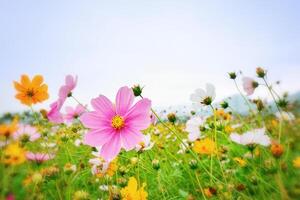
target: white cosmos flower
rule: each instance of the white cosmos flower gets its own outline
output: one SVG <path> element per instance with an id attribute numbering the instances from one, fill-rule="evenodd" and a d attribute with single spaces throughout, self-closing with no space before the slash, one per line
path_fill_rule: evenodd
<path id="1" fill-rule="evenodd" d="M 247 145 L 259 144 L 263 146 L 269 146 L 271 142 L 270 138 L 269 136 L 265 134 L 265 128 L 260 128 L 262 129 L 255 129 L 247 132 L 243 134 L 233 133 L 230 135 L 230 139 L 238 144 Z"/>
<path id="2" fill-rule="evenodd" d="M 187 121 L 185 130 L 189 133 L 188 136 L 188 140 L 192 142 L 200 138 L 201 137 L 200 126 L 201 126 L 205 123 L 206 119 L 205 117 L 201 117 L 197 116 L 192 118 Z"/>
<path id="3" fill-rule="evenodd" d="M 206 90 L 200 88 L 195 90 L 195 91 L 192 95 L 191 93 L 190 100 L 193 102 L 200 103 L 206 105 L 210 105 L 213 100 L 214 100 L 216 96 L 215 89 L 214 85 L 207 83 L 206 86 Z"/>
<path id="4" fill-rule="evenodd" d="M 148 135 L 144 135 L 143 137 L 143 141 L 136 145 L 135 150 L 137 151 L 141 151 L 141 150 L 143 151 L 148 150 L 152 148 L 154 144 L 155 143 L 151 142 L 151 136 L 149 133 Z"/>
<path id="5" fill-rule="evenodd" d="M 282 113 L 278 112 L 274 115 L 280 120 L 288 121 L 292 121 L 295 120 L 295 117 L 293 113 L 289 112 L 287 112 L 283 111 Z"/>

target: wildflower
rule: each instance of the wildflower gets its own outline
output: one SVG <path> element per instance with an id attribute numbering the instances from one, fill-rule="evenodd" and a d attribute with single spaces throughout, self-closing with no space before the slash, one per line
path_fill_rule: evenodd
<path id="1" fill-rule="evenodd" d="M 27 160 L 32 161 L 34 161 L 38 163 L 42 163 L 46 161 L 54 158 L 56 156 L 53 154 L 43 153 L 39 153 L 27 152 L 26 155 Z"/>
<path id="2" fill-rule="evenodd" d="M 46 168 L 45 168 L 41 170 L 40 171 L 41 174 L 46 177 L 50 177 L 55 175 L 59 173 L 59 168 L 55 166 L 51 166 Z"/>
<path id="3" fill-rule="evenodd" d="M 33 173 L 33 175 L 31 177 L 31 181 L 36 184 L 41 183 L 43 180 L 42 174 L 38 172 L 37 172 Z"/>
<path id="4" fill-rule="evenodd" d="M 104 159 L 109 161 L 116 157 L 122 148 L 128 151 L 133 149 L 143 138 L 143 134 L 139 131 L 146 129 L 151 123 L 150 115 L 151 101 L 145 98 L 139 101 L 134 105 L 132 106 L 134 99 L 134 95 L 131 89 L 127 87 L 123 87 L 119 89 L 116 98 L 116 105 L 114 106 L 111 101 L 102 95 L 92 100 L 91 103 L 95 111 L 84 113 L 80 118 L 81 121 L 86 127 L 92 129 L 85 135 L 84 142 L 87 144 L 94 147 L 101 146 L 101 155 Z"/>
<path id="5" fill-rule="evenodd" d="M 76 172 L 77 168 L 76 165 L 70 163 L 66 163 L 64 166 L 64 170 L 67 174 L 68 173 Z"/>
<path id="6" fill-rule="evenodd" d="M 148 150 L 152 148 L 154 144 L 155 143 L 151 142 L 151 135 L 149 134 L 147 135 L 143 135 L 143 141 L 142 141 L 138 144 L 136 145 L 135 150 L 138 151 L 143 151 Z"/>
<path id="7" fill-rule="evenodd" d="M 105 161 L 102 157 L 99 156 L 99 152 L 93 152 L 93 155 L 96 157 L 89 160 L 89 163 L 92 164 L 92 174 L 97 176 L 98 177 L 102 177 L 106 175 L 111 176 L 113 176 L 116 171 L 118 168 L 117 164 L 117 160 L 116 159 L 110 162 L 109 161 Z M 99 147 L 98 150 L 100 150 Z"/>
<path id="8" fill-rule="evenodd" d="M 60 110 L 63 104 L 63 101 L 60 99 L 58 99 L 58 100 L 54 102 L 50 105 L 50 109 L 47 114 L 47 117 L 50 122 L 57 123 L 63 123 L 63 116 L 60 112 Z"/>
<path id="9" fill-rule="evenodd" d="M 295 120 L 295 117 L 293 113 L 289 112 L 282 111 L 281 113 L 279 112 L 275 113 L 275 116 L 280 120 L 288 121 L 292 121 Z"/>
<path id="10" fill-rule="evenodd" d="M 159 160 L 155 159 L 153 160 L 152 161 L 152 167 L 156 170 L 158 170 L 160 168 L 160 164 Z"/>
<path id="11" fill-rule="evenodd" d="M 284 150 L 284 149 L 283 145 L 273 142 L 270 149 L 273 156 L 277 158 L 278 158 L 283 154 Z"/>
<path id="12" fill-rule="evenodd" d="M 134 177 L 130 177 L 128 183 L 128 185 L 124 188 L 121 189 L 121 192 L 122 200 L 147 200 L 148 194 L 144 189 L 145 185 L 146 186 L 145 182 L 139 190 L 138 188 L 137 181 Z"/>
<path id="13" fill-rule="evenodd" d="M 139 85 L 134 85 L 132 88 L 134 95 L 135 96 L 137 97 L 141 95 L 142 93 L 143 87 L 142 87 Z"/>
<path id="14" fill-rule="evenodd" d="M 266 74 L 266 72 L 263 68 L 259 67 L 257 68 L 256 69 L 256 73 L 259 78 L 264 78 Z"/>
<path id="15" fill-rule="evenodd" d="M 87 191 L 80 190 L 78 191 L 76 191 L 73 196 L 73 200 L 88 200 L 89 198 L 89 193 L 85 192 Z"/>
<path id="16" fill-rule="evenodd" d="M 235 142 L 239 144 L 246 145 L 250 145 L 259 144 L 263 146 L 269 146 L 271 142 L 269 136 L 265 134 L 265 128 L 260 128 L 262 129 L 255 129 L 251 131 L 249 131 L 241 135 L 236 133 L 232 133 L 230 136 L 230 139 Z"/>
<path id="17" fill-rule="evenodd" d="M 172 123 L 175 123 L 177 119 L 177 118 L 175 113 L 169 113 L 167 116 L 168 121 Z"/>
<path id="18" fill-rule="evenodd" d="M 293 166 L 296 168 L 300 168 L 300 156 L 296 157 L 293 161 Z"/>
<path id="19" fill-rule="evenodd" d="M 13 193 L 9 193 L 6 197 L 5 200 L 15 200 L 15 195 Z"/>
<path id="20" fill-rule="evenodd" d="M 26 161 L 25 154 L 25 150 L 21 147 L 20 147 L 18 143 L 12 143 L 5 148 L 4 153 L 4 163 L 7 164 L 12 165 L 16 165 L 21 164 Z"/>
<path id="21" fill-rule="evenodd" d="M 66 115 L 64 117 L 67 122 L 71 122 L 75 119 L 76 119 L 82 115 L 85 111 L 85 107 L 83 107 L 83 106 L 79 104 L 79 106 L 78 104 L 74 110 L 71 106 L 70 108 L 70 106 L 66 107 Z"/>
<path id="22" fill-rule="evenodd" d="M 185 130 L 189 133 L 188 138 L 189 141 L 194 142 L 196 140 L 201 138 L 200 126 L 201 126 L 205 123 L 206 119 L 207 118 L 201 117 L 193 117 L 186 122 L 186 126 Z"/>
<path id="23" fill-rule="evenodd" d="M 243 83 L 243 88 L 247 94 L 249 96 L 253 94 L 255 89 L 258 87 L 258 83 L 251 78 L 249 77 L 245 77 L 242 79 Z"/>
<path id="24" fill-rule="evenodd" d="M 39 134 L 36 128 L 29 125 L 26 125 L 22 124 L 20 125 L 19 125 L 18 129 L 13 135 L 14 139 L 18 139 L 23 142 L 32 141 L 30 142 L 37 140 L 39 137 L 40 139 L 40 132 Z"/>
<path id="25" fill-rule="evenodd" d="M 216 152 L 216 145 L 214 141 L 209 138 L 207 138 L 200 140 L 196 140 L 194 144 L 193 149 L 194 151 L 200 154 L 203 154 L 210 155 Z"/>
<path id="26" fill-rule="evenodd" d="M 217 190 L 211 187 L 207 188 L 204 188 L 203 191 L 206 197 L 210 198 L 214 196 L 212 195 L 215 195 L 217 192 Z"/>
<path id="27" fill-rule="evenodd" d="M 204 105 L 211 105 L 212 101 L 214 100 L 216 95 L 215 92 L 215 87 L 211 84 L 207 83 L 206 86 L 206 91 L 202 89 L 196 89 L 194 93 L 190 96 L 191 101 L 193 102 L 200 103 Z"/>
<path id="28" fill-rule="evenodd" d="M 15 119 L 9 124 L 0 124 L 0 137 L 1 135 L 6 137 L 7 138 L 13 135 L 15 132 L 16 131 L 18 130 L 18 120 L 17 118 L 13 118 Z"/>
<path id="29" fill-rule="evenodd" d="M 73 77 L 72 75 L 67 75 L 65 78 L 65 85 L 61 86 L 59 92 L 59 99 L 62 99 L 63 101 L 68 97 L 72 96 L 72 92 L 76 86 L 77 84 L 77 76 Z"/>
<path id="30" fill-rule="evenodd" d="M 246 166 L 247 163 L 246 160 L 243 159 L 239 157 L 235 157 L 234 160 L 235 161 L 242 167 Z"/>
<path id="31" fill-rule="evenodd" d="M 234 128 L 231 126 L 230 125 L 226 125 L 224 128 L 224 130 L 226 133 L 230 133 L 234 131 Z"/>
<path id="32" fill-rule="evenodd" d="M 73 91 L 77 84 L 77 76 L 74 77 L 70 75 L 67 75 L 65 78 L 65 85 L 61 86 L 59 90 L 59 92 L 58 99 L 50 105 L 50 110 L 47 115 L 47 116 L 49 120 L 50 121 L 54 123 L 63 123 L 63 116 L 60 111 L 63 105 L 66 100 L 66 98 L 72 96 L 72 89 Z"/>
<path id="33" fill-rule="evenodd" d="M 15 81 L 14 82 L 14 86 L 17 91 L 17 93 L 15 97 L 21 101 L 21 103 L 30 106 L 33 104 L 40 103 L 48 99 L 49 98 L 48 91 L 48 87 L 46 84 L 42 84 L 43 82 L 43 76 L 39 75 L 34 76 L 32 80 L 26 75 L 22 75 L 20 83 Z"/>
<path id="34" fill-rule="evenodd" d="M 236 79 L 237 76 L 235 72 L 230 72 L 229 74 L 228 72 L 230 79 L 234 79 L 232 80 Z"/>

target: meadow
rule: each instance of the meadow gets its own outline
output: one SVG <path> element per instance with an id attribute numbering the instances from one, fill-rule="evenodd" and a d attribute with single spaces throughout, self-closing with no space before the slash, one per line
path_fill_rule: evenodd
<path id="1" fill-rule="evenodd" d="M 256 77 L 247 77 L 232 71 L 223 77 L 232 80 L 248 109 L 247 113 L 240 113 L 238 108 L 232 107 L 228 101 L 216 102 L 215 98 L 217 91 L 212 84 L 207 84 L 204 89 L 199 88 L 190 96 L 191 104 L 195 104 L 195 109 L 187 111 L 186 116 L 180 116 L 177 112 L 155 111 L 150 98 L 143 96 L 143 86 L 122 86 L 116 93 L 116 99 L 108 99 L 104 94 L 94 98 L 89 102 L 82 102 L 76 98 L 76 85 L 81 83 L 80 76 L 68 75 L 56 94 L 48 94 L 47 81 L 40 75 L 31 76 L 21 75 L 20 80 L 13 81 L 17 100 L 29 109 L 22 113 L 7 113 L 2 115 L 0 120 L 0 199 L 12 200 L 17 199 L 63 199 L 82 200 L 88 199 L 111 200 L 186 200 L 209 199 L 286 199 L 300 199 L 300 144 L 299 102 L 289 99 L 289 94 L 279 94 L 276 90 L 276 83 L 268 83 L 268 70 L 258 67 L 256 71 Z M 257 87 L 265 88 L 265 94 L 271 96 L 272 100 L 268 102 L 252 97 Z M 57 100 L 42 110 L 35 109 L 35 105 L 48 99 L 50 95 L 57 96 Z M 206 108 L 210 114 L 201 113 L 200 108 Z M 75 107 L 67 106 L 72 101 L 79 104 Z M 238 79 L 242 79 L 242 85 L 236 84 Z"/>

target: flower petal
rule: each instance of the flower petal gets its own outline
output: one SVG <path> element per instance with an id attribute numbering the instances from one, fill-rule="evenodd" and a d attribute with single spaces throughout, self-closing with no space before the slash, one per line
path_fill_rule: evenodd
<path id="1" fill-rule="evenodd" d="M 99 96 L 99 97 L 92 99 L 91 104 L 93 108 L 99 112 L 99 114 L 108 118 L 111 119 L 115 114 L 114 108 L 112 102 L 106 97 L 102 95 Z"/>
<path id="2" fill-rule="evenodd" d="M 132 150 L 136 145 L 143 141 L 143 133 L 142 135 L 139 131 L 132 129 L 124 128 L 120 133 L 121 136 L 122 146 L 126 151 Z"/>
<path id="3" fill-rule="evenodd" d="M 131 89 L 126 86 L 125 87 L 121 87 L 118 92 L 116 96 L 116 112 L 117 114 L 122 116 L 122 115 L 126 114 L 126 113 L 130 108 L 133 103 L 134 99 L 134 95 L 132 89 Z"/>
<path id="4" fill-rule="evenodd" d="M 97 112 L 93 111 L 94 112 L 87 112 L 83 114 L 80 118 L 80 120 L 83 124 L 85 127 L 93 129 L 100 129 L 109 127 L 110 123 L 107 119 L 100 116 Z"/>
<path id="5" fill-rule="evenodd" d="M 121 141 L 120 134 L 116 133 L 117 134 L 114 134 L 112 138 L 106 143 L 102 146 L 100 155 L 105 159 L 103 160 L 109 161 L 113 160 L 118 154 L 120 152 L 121 148 Z"/>
<path id="6" fill-rule="evenodd" d="M 104 128 L 106 129 L 97 130 L 97 129 L 89 131 L 89 132 L 85 134 L 84 139 L 84 144 L 91 145 L 89 146 L 97 147 L 102 146 L 110 140 L 114 135 L 113 129 L 109 128 Z"/>
<path id="7" fill-rule="evenodd" d="M 136 103 L 126 114 L 124 117 L 125 117 L 125 124 L 129 126 L 129 127 L 133 127 L 138 130 L 142 130 L 147 128 L 151 123 L 150 112 L 151 106 L 151 102 L 149 99 L 145 98 Z"/>

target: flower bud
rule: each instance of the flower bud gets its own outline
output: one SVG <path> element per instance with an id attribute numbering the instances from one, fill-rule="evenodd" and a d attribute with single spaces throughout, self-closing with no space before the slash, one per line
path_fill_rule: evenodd
<path id="1" fill-rule="evenodd" d="M 156 170 L 157 170 L 161 167 L 160 166 L 159 160 L 155 159 L 152 161 L 152 167 Z"/>
<path id="2" fill-rule="evenodd" d="M 190 168 L 192 169 L 196 169 L 198 165 L 196 164 L 198 164 L 197 161 L 193 159 L 193 161 L 192 159 L 189 163 Z"/>
<path id="3" fill-rule="evenodd" d="M 253 81 L 252 84 L 252 86 L 254 89 L 258 87 L 259 85 L 259 83 L 255 81 Z"/>
<path id="4" fill-rule="evenodd" d="M 227 107 L 229 106 L 228 102 L 224 101 L 220 104 L 223 109 L 229 108 Z"/>
<path id="5" fill-rule="evenodd" d="M 230 79 L 234 79 L 232 80 L 236 79 L 237 76 L 235 72 L 230 72 L 229 74 L 228 72 Z"/>
<path id="6" fill-rule="evenodd" d="M 175 113 L 169 113 L 167 116 L 169 122 L 174 123 L 175 123 L 177 119 Z"/>
<path id="7" fill-rule="evenodd" d="M 138 161 L 138 158 L 136 157 L 132 157 L 130 160 L 130 161 L 132 165 L 136 165 Z"/>
<path id="8" fill-rule="evenodd" d="M 82 190 L 78 190 L 80 191 L 76 191 L 74 194 L 73 199 L 76 200 L 88 200 L 89 198 L 89 194 L 86 192 Z"/>
<path id="9" fill-rule="evenodd" d="M 132 88 L 134 95 L 135 96 L 137 97 L 141 95 L 142 93 L 143 88 L 139 85 L 134 85 Z"/>
<path id="10" fill-rule="evenodd" d="M 33 174 L 32 177 L 32 182 L 36 184 L 41 183 L 43 180 L 43 178 L 41 174 L 37 172 Z"/>
<path id="11" fill-rule="evenodd" d="M 266 72 L 263 68 L 259 67 L 257 68 L 256 69 L 256 73 L 259 78 L 264 78 L 266 74 Z"/>
<path id="12" fill-rule="evenodd" d="M 277 158 L 281 157 L 282 153 L 283 155 L 284 149 L 283 145 L 275 143 L 274 142 L 271 146 L 271 152 L 273 156 Z"/>

